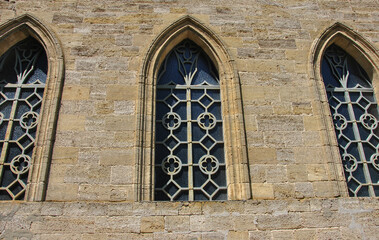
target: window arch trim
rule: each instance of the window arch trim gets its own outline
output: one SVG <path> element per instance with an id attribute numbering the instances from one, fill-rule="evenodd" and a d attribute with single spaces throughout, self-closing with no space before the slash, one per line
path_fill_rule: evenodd
<path id="1" fill-rule="evenodd" d="M 55 135 L 56 124 L 63 83 L 64 73 L 64 60 L 63 51 L 60 43 L 54 32 L 39 20 L 35 17 L 29 14 L 25 14 L 5 22 L 0 27 L 0 56 L 19 42 L 30 36 L 36 39 L 43 47 L 46 53 L 48 60 L 48 70 L 46 82 L 46 86 L 40 116 L 41 116 L 35 143 L 34 154 L 33 152 L 32 163 L 28 180 L 25 201 L 43 201 L 45 197 L 52 151 Z"/>
<path id="2" fill-rule="evenodd" d="M 170 51 L 178 44 L 185 39 L 191 40 L 205 51 L 215 65 L 220 75 L 222 102 L 222 107 L 224 126 L 225 155 L 227 167 L 228 195 L 228 199 L 232 200 L 245 199 L 251 198 L 250 186 L 248 172 L 247 151 L 243 117 L 242 112 L 242 105 L 239 80 L 233 66 L 233 62 L 222 42 L 213 32 L 191 16 L 184 16 L 161 32 L 153 42 L 146 53 L 140 78 L 137 115 L 136 152 L 136 159 L 137 163 L 136 172 L 136 190 L 135 195 L 137 201 L 153 199 L 153 171 L 152 167 L 154 155 L 154 134 L 155 104 L 154 106 L 157 74 L 160 66 L 162 62 Z"/>
<path id="3" fill-rule="evenodd" d="M 332 178 L 331 180 L 336 181 L 337 187 L 335 195 L 338 196 L 349 197 L 348 189 L 345 178 L 341 156 L 339 150 L 337 139 L 331 114 L 325 86 L 321 74 L 321 65 L 324 54 L 327 48 L 333 44 L 334 44 L 341 48 L 355 59 L 367 73 L 372 81 L 375 95 L 378 96 L 379 90 L 379 57 L 378 50 L 368 41 L 362 36 L 347 26 L 339 22 L 337 22 L 326 29 L 314 43 L 311 50 L 309 65 L 309 73 L 312 80 L 313 78 L 317 94 L 318 100 L 322 124 L 322 128 L 326 133 L 326 143 L 330 148 L 329 155 L 329 159 L 326 159 L 326 163 L 331 164 Z"/>

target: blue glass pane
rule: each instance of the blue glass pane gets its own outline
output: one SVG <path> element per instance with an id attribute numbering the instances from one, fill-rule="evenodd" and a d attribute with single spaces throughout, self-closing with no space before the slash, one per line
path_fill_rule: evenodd
<path id="1" fill-rule="evenodd" d="M 1 125 L 0 126 L 0 138 L 1 140 L 5 139 L 5 137 L 8 125 L 8 121 L 3 121 Z"/>
<path id="2" fill-rule="evenodd" d="M 181 141 L 187 141 L 187 124 L 185 123 L 181 123 L 181 125 L 175 130 L 173 130 L 173 134 Z"/>
<path id="3" fill-rule="evenodd" d="M 218 90 L 211 89 L 207 89 L 206 91 L 209 96 L 210 96 L 215 100 L 220 100 L 220 92 L 219 88 Z"/>
<path id="4" fill-rule="evenodd" d="M 212 104 L 208 109 L 209 112 L 213 114 L 216 118 L 218 120 L 222 120 L 221 113 L 221 103 L 217 102 L 216 102 Z"/>
<path id="5" fill-rule="evenodd" d="M 212 179 L 214 180 L 217 185 L 225 187 L 226 185 L 226 180 L 224 176 L 226 175 L 226 173 L 225 166 L 219 166 L 219 167 L 218 171 L 214 174 L 212 175 Z"/>
<path id="6" fill-rule="evenodd" d="M 188 187 L 188 168 L 189 167 L 183 166 L 181 170 L 178 174 L 174 175 L 173 179 L 174 179 L 177 184 L 181 187 L 184 188 Z"/>
<path id="7" fill-rule="evenodd" d="M 156 141 L 159 141 L 160 142 L 165 140 L 170 133 L 170 131 L 165 128 L 162 124 L 163 123 L 157 123 L 156 126 Z"/>
<path id="8" fill-rule="evenodd" d="M 174 107 L 173 112 L 177 113 L 180 117 L 182 120 L 186 120 L 187 119 L 187 115 L 186 104 L 185 102 L 182 102 L 178 104 Z"/>
<path id="9" fill-rule="evenodd" d="M 194 187 L 201 187 L 208 178 L 208 176 L 203 173 L 202 172 L 198 166 L 194 166 L 194 171 L 193 175 L 194 173 L 193 179 L 194 177 Z"/>
<path id="10" fill-rule="evenodd" d="M 158 188 L 162 188 L 167 182 L 170 178 L 169 176 L 165 174 L 160 166 L 156 166 L 155 169 L 156 175 L 158 176 L 160 176 L 155 178 L 155 187 Z"/>
<path id="11" fill-rule="evenodd" d="M 225 163 L 224 157 L 224 153 L 223 144 L 216 144 L 212 149 L 210 152 L 210 154 L 217 158 L 217 160 L 221 163 Z"/>
<path id="12" fill-rule="evenodd" d="M 2 92 L 8 99 L 14 99 L 16 90 L 16 88 L 9 88 L 5 87 Z"/>
<path id="13" fill-rule="evenodd" d="M 165 104 L 161 102 L 156 102 L 156 119 L 158 120 L 162 120 L 163 116 L 168 112 L 170 111 L 170 108 Z"/>
<path id="14" fill-rule="evenodd" d="M 161 164 L 164 158 L 170 154 L 170 151 L 162 144 L 156 144 L 155 147 L 155 164 Z"/>
<path id="15" fill-rule="evenodd" d="M 184 89 L 174 89 L 173 92 L 178 99 L 182 100 L 186 100 L 186 90 Z"/>
<path id="16" fill-rule="evenodd" d="M 188 201 L 188 191 L 181 191 L 178 195 L 175 200 L 182 201 Z"/>
<path id="17" fill-rule="evenodd" d="M 207 151 L 199 144 L 193 144 L 193 161 L 194 163 L 198 163 L 201 157 L 202 157 L 207 154 Z"/>
<path id="18" fill-rule="evenodd" d="M 198 116 L 202 113 L 206 111 L 205 110 L 204 107 L 200 105 L 200 104 L 196 102 L 192 102 L 191 109 L 192 116 L 191 119 L 196 120 L 197 120 Z"/>
<path id="19" fill-rule="evenodd" d="M 341 104 L 337 109 L 337 111 L 336 112 L 342 115 L 347 119 L 345 120 L 350 120 L 349 111 L 348 113 L 348 108 L 347 104 Z"/>
<path id="20" fill-rule="evenodd" d="M 6 187 L 10 184 L 15 180 L 17 179 L 17 175 L 13 174 L 10 169 L 9 166 L 3 166 L 3 172 L 1 184 L 0 186 L 2 187 Z"/>
<path id="21" fill-rule="evenodd" d="M 164 100 L 167 96 L 171 94 L 171 90 L 169 89 L 159 89 L 158 88 L 157 93 L 156 99 L 159 100 Z"/>
<path id="22" fill-rule="evenodd" d="M 12 129 L 11 138 L 12 140 L 16 140 L 20 138 L 25 132 L 25 130 L 20 126 L 18 121 L 16 121 L 15 120 L 14 125 Z"/>
<path id="23" fill-rule="evenodd" d="M 203 97 L 203 95 L 205 91 L 202 89 L 192 89 L 191 92 L 191 100 L 198 100 L 202 95 Z"/>
<path id="24" fill-rule="evenodd" d="M 361 141 L 362 140 L 367 140 L 369 136 L 371 133 L 371 131 L 365 128 L 362 124 L 358 124 L 358 127 Z"/>
<path id="25" fill-rule="evenodd" d="M 198 59 L 197 64 L 197 73 L 195 77 L 192 82 L 192 85 L 199 85 L 203 84 L 212 85 L 218 85 L 218 82 L 213 73 L 212 70 L 210 59 L 202 54 L 201 54 Z"/>
<path id="26" fill-rule="evenodd" d="M 354 139 L 355 137 L 353 128 L 353 124 L 352 123 L 348 123 L 347 126 L 342 132 L 346 137 L 350 139 Z"/>
<path id="27" fill-rule="evenodd" d="M 368 164 L 369 174 L 370 172 L 371 181 L 374 183 L 379 183 L 379 170 L 378 170 L 375 168 L 374 168 L 372 164 Z"/>
<path id="28" fill-rule="evenodd" d="M 369 195 L 368 186 L 362 186 L 358 192 L 357 195 L 359 197 L 368 197 Z"/>
<path id="29" fill-rule="evenodd" d="M 223 190 L 219 190 L 215 196 L 214 195 L 213 200 L 223 200 L 227 199 L 227 190 L 225 189 Z"/>
<path id="30" fill-rule="evenodd" d="M 195 201 L 201 201 L 208 200 L 208 198 L 201 190 L 197 190 L 196 189 L 195 194 L 194 198 L 195 196 Z"/>
<path id="31" fill-rule="evenodd" d="M 200 126 L 196 123 L 192 125 L 192 137 L 193 141 L 200 141 L 204 135 L 205 135 L 206 131 L 200 128 Z"/>
<path id="32" fill-rule="evenodd" d="M 3 102 L 0 106 L 0 112 L 3 113 L 5 119 L 9 119 L 10 117 L 11 110 L 12 108 L 13 102 L 9 101 L 5 101 L 7 102 Z"/>
<path id="33" fill-rule="evenodd" d="M 18 145 L 14 142 L 10 142 L 8 148 L 8 152 L 5 163 L 10 163 L 13 159 L 15 157 L 21 154 L 22 152 L 22 151 Z"/>
<path id="34" fill-rule="evenodd" d="M 352 173 L 352 174 L 356 180 L 357 179 L 360 183 L 366 183 L 365 175 L 364 172 L 362 163 L 359 163 L 357 169 L 353 172 Z"/>
<path id="35" fill-rule="evenodd" d="M 221 123 L 217 123 L 215 127 L 214 128 L 209 130 L 209 134 L 217 141 L 222 141 L 223 139 L 222 125 Z"/>
<path id="36" fill-rule="evenodd" d="M 166 59 L 162 65 L 161 69 L 160 69 L 158 77 L 158 85 L 163 85 L 172 83 L 177 84 L 184 84 L 184 81 L 182 76 L 178 70 L 179 66 L 178 61 L 174 53 L 171 52 Z"/>
<path id="37" fill-rule="evenodd" d="M 174 150 L 173 155 L 177 156 L 180 160 L 181 160 L 182 164 L 187 164 L 188 162 L 188 153 L 187 144 L 181 144 Z"/>
<path id="38" fill-rule="evenodd" d="M 31 109 L 27 103 L 23 101 L 19 101 L 17 105 L 16 112 L 16 113 L 15 117 L 19 119 L 24 113 L 30 111 Z"/>
<path id="39" fill-rule="evenodd" d="M 22 89 L 21 92 L 19 99 L 26 99 L 26 98 L 34 93 L 34 89 L 26 88 L 27 89 Z"/>

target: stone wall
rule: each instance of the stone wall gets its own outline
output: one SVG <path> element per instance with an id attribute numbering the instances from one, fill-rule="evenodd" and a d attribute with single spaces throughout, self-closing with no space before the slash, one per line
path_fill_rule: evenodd
<path id="1" fill-rule="evenodd" d="M 185 1 L 124 2 L 110 1 L 2 1 L 0 22 L 4 22 L 26 13 L 33 15 L 54 31 L 62 46 L 65 58 L 65 77 L 57 130 L 51 163 L 47 194 L 47 200 L 113 200 L 132 201 L 136 198 L 134 189 L 137 183 L 135 138 L 138 91 L 138 85 L 141 80 L 142 66 L 145 55 L 153 41 L 161 31 L 184 15 L 194 17 L 216 34 L 223 42 L 230 55 L 241 84 L 251 188 L 254 199 L 304 198 L 346 196 L 346 189 L 335 141 L 325 126 L 332 121 L 329 116 L 325 118 L 313 75 L 312 48 L 324 30 L 339 21 L 361 35 L 375 46 L 379 47 L 378 6 L 376 1 L 311 1 L 241 1 L 231 4 L 227 1 L 200 1 L 195 4 Z"/>
<path id="2" fill-rule="evenodd" d="M 215 202 L 193 202 L 159 203 L 155 202 L 123 203 L 70 202 L 18 203 L 1 203 L 0 208 L 0 239 L 79 239 L 83 240 L 96 239 L 300 239 L 377 239 L 377 233 L 379 228 L 378 211 L 379 205 L 376 200 L 368 199 L 338 198 L 340 199 L 278 200 L 262 200 Z"/>
<path id="3" fill-rule="evenodd" d="M 64 83 L 47 184 L 46 202 L 0 202 L 0 238 L 69 239 L 171 238 L 224 239 L 268 239 L 375 239 L 378 231 L 378 201 L 374 198 L 359 199 L 347 198 L 347 191 L 335 137 L 331 127 L 332 122 L 330 113 L 323 111 L 326 103 L 317 87 L 319 81 L 313 60 L 315 48 L 324 31 L 338 22 L 363 38 L 374 48 L 379 48 L 379 4 L 377 0 L 330 1 L 322 0 L 291 0 L 193 1 L 171 0 L 143 1 L 62 0 L 56 1 L 24 0 L 6 1 L 0 0 L 0 25 L 24 14 L 30 14 L 51 30 L 59 40 L 64 53 Z M 136 202 L 138 182 L 136 136 L 138 117 L 139 89 L 143 76 L 143 63 L 151 45 L 161 32 L 183 16 L 190 16 L 212 31 L 222 42 L 228 53 L 241 89 L 245 136 L 249 182 L 253 200 L 243 201 L 178 203 Z M 371 68 L 377 73 L 379 62 L 374 62 Z M 378 56 L 378 50 L 371 55 Z M 374 85 L 379 86 L 375 77 Z"/>

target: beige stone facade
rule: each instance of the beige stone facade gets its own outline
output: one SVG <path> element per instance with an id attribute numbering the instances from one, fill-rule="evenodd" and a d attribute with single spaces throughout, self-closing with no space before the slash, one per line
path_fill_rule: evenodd
<path id="1" fill-rule="evenodd" d="M 342 48 L 357 60 L 371 77 L 375 93 L 379 93 L 379 2 L 375 0 L 352 1 L 296 0 L 189 1 L 175 0 L 158 1 L 24 0 L 0 1 L 0 55 L 28 36 L 35 38 L 43 45 L 48 56 L 49 68 L 47 84 L 25 201 L 0 201 L 0 239 L 297 239 L 377 239 L 379 230 L 379 206 L 378 197 L 350 198 L 348 192 L 329 106 L 320 72 L 321 59 L 326 48 L 333 43 Z M 219 70 L 223 116 L 228 200 L 220 202 L 155 202 L 153 198 L 153 180 L 155 93 L 158 69 L 170 50 L 183 39 L 189 39 L 201 46 Z"/>

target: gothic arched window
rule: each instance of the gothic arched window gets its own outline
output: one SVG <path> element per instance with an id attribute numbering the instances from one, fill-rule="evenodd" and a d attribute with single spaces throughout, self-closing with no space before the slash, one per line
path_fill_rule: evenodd
<path id="1" fill-rule="evenodd" d="M 339 47 L 333 44 L 326 49 L 322 61 L 321 71 L 327 94 L 342 161 L 348 188 L 350 196 L 379 196 L 379 148 L 378 105 L 374 93 L 372 83 L 368 75 L 359 64 L 352 57 Z"/>
<path id="2" fill-rule="evenodd" d="M 160 68 L 157 80 L 156 100 L 155 143 L 155 200 L 222 200 L 227 199 L 226 176 L 224 149 L 219 77 L 216 69 L 210 59 L 201 48 L 189 40 L 184 40 L 179 44 L 168 54 Z"/>
<path id="3" fill-rule="evenodd" d="M 39 118 L 41 111 L 42 100 L 46 82 L 48 65 L 47 58 L 45 51 L 41 44 L 33 38 L 29 37 L 14 46 L 1 56 L 0 61 L 0 149 L 1 153 L 0 162 L 0 200 L 19 200 L 24 199 L 28 177 L 32 163 L 32 158 Z"/>

